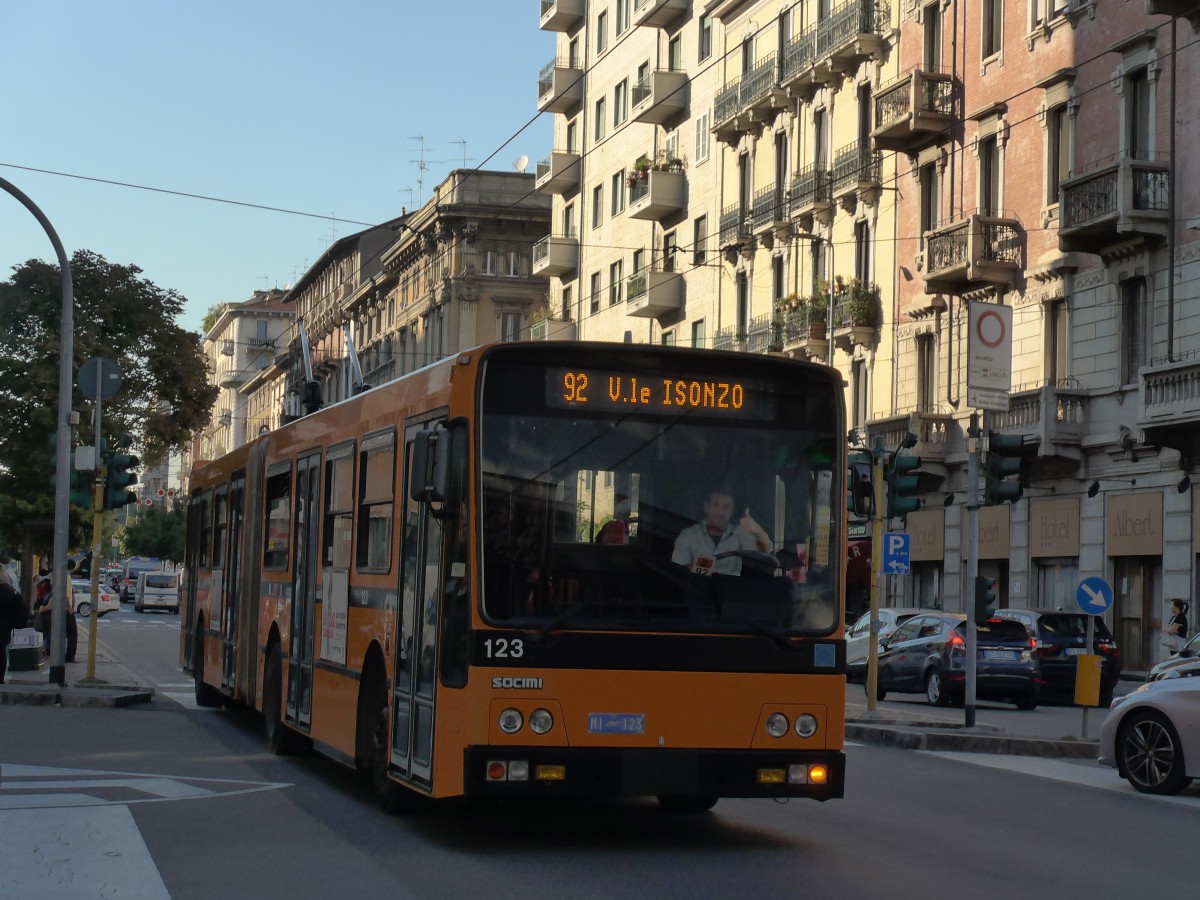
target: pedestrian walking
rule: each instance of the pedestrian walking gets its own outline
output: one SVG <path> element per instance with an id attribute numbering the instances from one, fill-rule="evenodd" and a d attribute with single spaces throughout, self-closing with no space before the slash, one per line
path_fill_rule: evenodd
<path id="1" fill-rule="evenodd" d="M 1172 614 L 1164 626 L 1161 641 L 1162 645 L 1172 654 L 1177 654 L 1187 642 L 1188 632 L 1188 622 L 1186 616 L 1188 609 L 1187 602 L 1177 598 L 1170 601 Z"/>

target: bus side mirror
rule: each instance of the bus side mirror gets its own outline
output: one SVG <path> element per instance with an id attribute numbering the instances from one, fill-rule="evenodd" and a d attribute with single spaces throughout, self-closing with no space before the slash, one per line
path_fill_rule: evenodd
<path id="1" fill-rule="evenodd" d="M 444 502 L 448 494 L 449 466 L 451 443 L 450 432 L 440 423 L 434 430 L 424 429 L 414 436 L 410 481 L 410 498 L 417 502 Z"/>

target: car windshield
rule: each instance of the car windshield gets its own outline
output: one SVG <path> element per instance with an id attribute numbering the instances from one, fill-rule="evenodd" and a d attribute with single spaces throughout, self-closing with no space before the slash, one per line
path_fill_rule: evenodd
<path id="1" fill-rule="evenodd" d="M 814 388 L 825 383 L 793 376 L 768 382 L 740 376 L 735 353 L 720 372 L 705 372 L 705 381 L 673 373 L 642 371 L 632 385 L 629 375 L 591 370 L 590 381 L 572 380 L 575 392 L 588 383 L 588 404 L 562 405 L 563 369 L 511 362 L 485 370 L 481 432 L 483 611 L 492 623 L 535 629 L 746 631 L 766 628 L 787 633 L 829 633 L 841 619 L 838 598 L 844 572 L 841 530 L 843 475 L 835 466 L 845 434 L 840 428 L 840 398 Z M 716 403 L 729 391 L 729 382 L 746 391 L 737 412 L 704 408 L 709 385 Z M 639 399 L 677 381 L 682 399 L 669 409 Z M 724 537 L 706 536 L 704 521 L 714 506 L 724 506 Z M 693 385 L 700 406 L 685 404 Z M 739 525 L 747 516 L 761 534 Z"/>
<path id="2" fill-rule="evenodd" d="M 978 640 L 982 642 L 1005 644 L 1018 644 L 1028 649 L 1030 642 L 1028 633 L 1024 626 L 1014 620 L 1002 618 L 993 618 L 985 625 L 977 625 Z M 963 631 L 964 625 L 959 625 L 958 630 Z"/>
<path id="3" fill-rule="evenodd" d="M 1077 614 L 1069 613 L 1052 613 L 1039 616 L 1039 627 L 1044 636 L 1066 638 L 1084 638 L 1086 634 L 1089 616 L 1081 613 Z M 1109 633 L 1102 619 L 1091 617 L 1095 621 L 1094 637 L 1107 637 Z"/>
<path id="4" fill-rule="evenodd" d="M 147 575 L 145 583 L 147 587 L 160 588 L 170 588 L 175 586 L 174 576 L 170 575 Z"/>

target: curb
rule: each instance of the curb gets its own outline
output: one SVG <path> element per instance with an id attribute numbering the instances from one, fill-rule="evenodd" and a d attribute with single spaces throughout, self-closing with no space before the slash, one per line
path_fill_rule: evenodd
<path id="1" fill-rule="evenodd" d="M 1099 755 L 1098 740 L 1065 741 L 1023 737 L 1012 737 L 975 730 L 955 732 L 941 730 L 917 731 L 915 726 L 895 727 L 847 722 L 845 732 L 847 738 L 872 744 L 900 749 L 1002 754 L 1050 758 L 1097 759 Z"/>
<path id="2" fill-rule="evenodd" d="M 19 705 L 58 706 L 70 708 L 118 708 L 152 701 L 154 694 L 154 689 L 124 685 L 90 685 L 70 684 L 64 687 L 53 684 L 6 683 L 0 686 L 0 705 Z"/>

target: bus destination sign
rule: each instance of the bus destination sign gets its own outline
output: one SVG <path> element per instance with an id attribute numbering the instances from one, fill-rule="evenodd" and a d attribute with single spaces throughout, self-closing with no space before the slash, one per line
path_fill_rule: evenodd
<path id="1" fill-rule="evenodd" d="M 648 413 L 713 415 L 733 418 L 770 419 L 775 413 L 774 398 L 760 381 L 751 379 L 701 375 L 686 373 L 670 376 L 577 367 L 552 369 L 547 376 L 547 403 L 551 408 L 585 410 L 601 412 L 633 412 L 639 409 Z"/>

